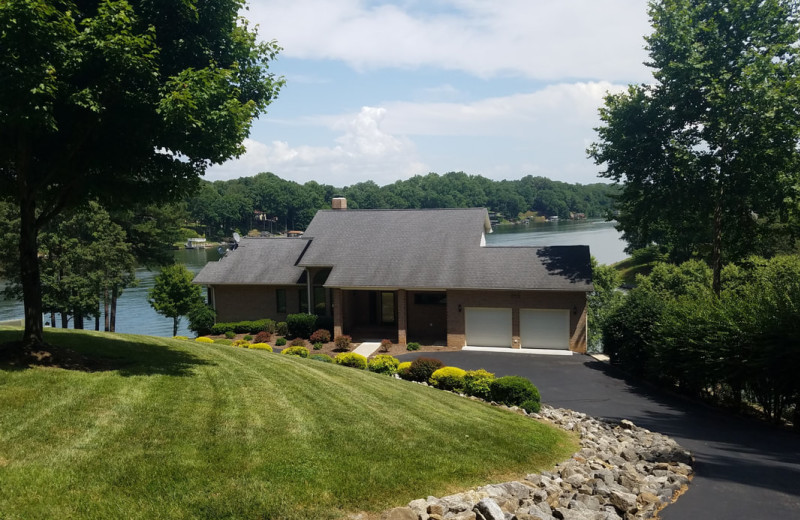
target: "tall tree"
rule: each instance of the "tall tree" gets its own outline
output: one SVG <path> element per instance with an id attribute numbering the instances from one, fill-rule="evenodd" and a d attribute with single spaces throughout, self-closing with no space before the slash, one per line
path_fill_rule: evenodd
<path id="1" fill-rule="evenodd" d="M 37 232 L 65 209 L 95 197 L 109 207 L 144 201 L 158 202 L 179 199 L 193 189 L 207 166 L 241 154 L 252 119 L 263 113 L 283 83 L 266 69 L 280 48 L 274 43 L 258 43 L 256 33 L 237 14 L 244 5 L 242 0 L 145 0 L 131 4 L 126 0 L 80 1 L 76 0 L 4 0 L 0 5 L 0 119 L 0 196 L 19 206 L 20 228 L 19 251 L 25 313 L 24 347 L 43 343 L 41 282 L 37 259 Z"/>
<path id="2" fill-rule="evenodd" d="M 173 319 L 173 336 L 176 335 L 181 316 L 186 316 L 195 308 L 204 305 L 201 286 L 192 284 L 194 276 L 182 263 L 165 267 L 156 277 L 154 287 L 148 292 L 148 300 L 153 308 L 159 313 Z"/>
<path id="3" fill-rule="evenodd" d="M 755 252 L 761 241 L 756 238 L 786 220 L 795 202 L 798 179 L 798 140 L 800 136 L 800 84 L 798 80 L 798 3 L 791 0 L 662 0 L 650 2 L 649 12 L 654 31 L 646 40 L 655 83 L 631 86 L 623 93 L 608 95 L 600 112 L 602 126 L 597 129 L 599 140 L 587 151 L 597 164 L 606 166 L 601 175 L 621 183 L 619 226 L 634 249 L 655 242 L 671 248 L 674 257 L 700 255 L 708 260 L 713 270 L 713 289 L 719 295 L 722 261 L 733 261 Z"/>

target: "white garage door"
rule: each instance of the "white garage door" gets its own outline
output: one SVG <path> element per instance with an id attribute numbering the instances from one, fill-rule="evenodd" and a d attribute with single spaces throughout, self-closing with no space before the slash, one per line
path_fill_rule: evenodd
<path id="1" fill-rule="evenodd" d="M 510 348 L 512 343 L 512 312 L 510 308 L 465 308 L 466 330 L 466 342 L 467 346 L 501 347 Z"/>
<path id="2" fill-rule="evenodd" d="M 570 319 L 569 310 L 520 309 L 520 330 L 522 348 L 562 349 L 569 350 L 569 325 Z"/>

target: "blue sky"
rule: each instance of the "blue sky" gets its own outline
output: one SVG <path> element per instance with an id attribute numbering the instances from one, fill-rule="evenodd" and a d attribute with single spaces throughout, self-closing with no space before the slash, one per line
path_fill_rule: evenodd
<path id="1" fill-rule="evenodd" d="M 496 179 L 516 179 L 531 174 L 576 183 L 598 182 L 598 169 L 585 155 L 585 149 L 595 138 L 593 127 L 598 125 L 597 110 L 605 93 L 650 80 L 643 37 L 650 32 L 644 0 L 440 0 L 414 1 L 316 0 L 252 0 L 245 16 L 258 25 L 262 39 L 275 39 L 284 49 L 270 68 L 288 81 L 266 114 L 253 124 L 245 156 L 208 169 L 207 180 L 238 178 L 266 171 L 301 183 L 312 180 L 341 187 L 370 179 L 382 185 L 419 174 L 463 171 Z"/>

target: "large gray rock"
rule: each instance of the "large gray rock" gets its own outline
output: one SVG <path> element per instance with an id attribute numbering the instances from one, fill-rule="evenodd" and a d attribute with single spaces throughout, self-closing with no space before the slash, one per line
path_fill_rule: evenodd
<path id="1" fill-rule="evenodd" d="M 485 498 L 478 502 L 475 507 L 476 513 L 480 513 L 485 520 L 505 520 L 505 514 L 496 502 L 491 498 Z"/>

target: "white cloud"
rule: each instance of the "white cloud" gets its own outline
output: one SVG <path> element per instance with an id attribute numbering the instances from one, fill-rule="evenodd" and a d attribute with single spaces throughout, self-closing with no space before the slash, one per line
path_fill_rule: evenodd
<path id="1" fill-rule="evenodd" d="M 271 171 L 284 178 L 302 182 L 313 180 L 338 187 L 371 179 L 381 185 L 429 171 L 418 159 L 414 144 L 407 138 L 391 135 L 380 128 L 386 112 L 384 108 L 364 107 L 358 114 L 336 118 L 330 125 L 341 133 L 330 146 L 292 146 L 286 141 L 275 141 L 268 145 L 251 139 L 245 140 L 246 153 L 240 158 L 209 168 L 206 177 L 211 180 L 227 179 L 249 176 L 265 171 Z"/>
<path id="2" fill-rule="evenodd" d="M 423 7 L 414 2 L 372 5 L 364 0 L 253 0 L 247 16 L 260 25 L 262 37 L 269 39 L 275 38 L 285 48 L 283 55 L 294 58 L 341 60 L 358 69 L 393 67 L 419 67 L 424 66 L 463 71 L 481 78 L 509 74 L 549 81 L 568 78 L 621 81 L 645 81 L 650 75 L 642 64 L 646 59 L 643 36 L 650 32 L 645 0 L 508 0 L 499 3 L 485 0 L 447 0 Z"/>

